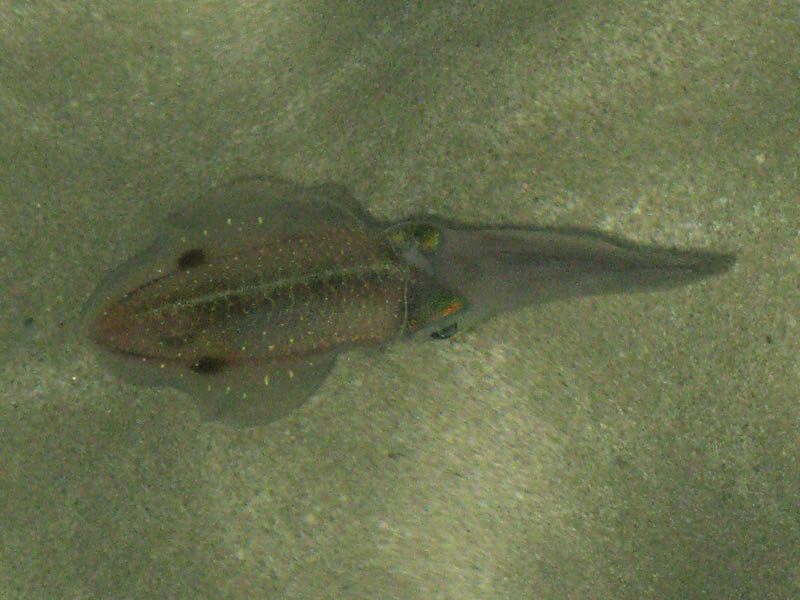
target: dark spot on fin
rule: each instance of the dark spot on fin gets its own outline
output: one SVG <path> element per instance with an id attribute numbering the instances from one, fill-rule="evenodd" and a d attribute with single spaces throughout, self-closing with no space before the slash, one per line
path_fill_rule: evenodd
<path id="1" fill-rule="evenodd" d="M 228 365 L 228 361 L 223 358 L 212 356 L 202 356 L 192 363 L 190 368 L 193 372 L 204 375 L 212 375 L 217 374 L 225 370 Z"/>
<path id="2" fill-rule="evenodd" d="M 199 248 L 195 248 L 186 251 L 180 256 L 177 263 L 180 270 L 187 270 L 198 266 L 206 262 L 206 258 L 203 249 Z"/>
<path id="3" fill-rule="evenodd" d="M 454 335 L 458 331 L 457 322 L 453 322 L 448 326 L 438 330 L 434 331 L 430 334 L 431 338 L 436 339 L 446 339 Z"/>

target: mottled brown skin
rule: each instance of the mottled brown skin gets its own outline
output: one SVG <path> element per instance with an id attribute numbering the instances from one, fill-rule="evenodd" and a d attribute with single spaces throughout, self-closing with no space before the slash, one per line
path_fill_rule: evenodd
<path id="1" fill-rule="evenodd" d="M 377 223 L 338 185 L 306 187 L 268 176 L 240 180 L 215 192 L 171 216 L 161 236 L 152 246 L 114 270 L 91 298 L 85 313 L 85 331 L 105 364 L 131 383 L 174 386 L 196 397 L 204 417 L 249 425 L 266 423 L 289 412 L 309 397 L 325 378 L 339 352 L 353 346 L 380 345 L 397 338 L 444 339 L 497 313 L 530 304 L 587 295 L 631 292 L 683 285 L 726 270 L 735 260 L 729 254 L 644 247 L 592 231 L 525 227 L 478 227 L 437 219 L 414 219 L 393 223 Z"/>

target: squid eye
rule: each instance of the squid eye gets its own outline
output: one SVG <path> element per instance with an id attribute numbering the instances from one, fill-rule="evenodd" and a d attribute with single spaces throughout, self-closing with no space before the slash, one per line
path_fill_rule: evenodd
<path id="1" fill-rule="evenodd" d="M 438 330 L 434 331 L 429 336 L 434 339 L 446 339 L 454 335 L 458 331 L 457 322 L 453 322 L 448 326 Z"/>
<path id="2" fill-rule="evenodd" d="M 408 223 L 394 229 L 388 233 L 389 240 L 396 245 L 404 247 L 413 247 L 426 254 L 434 252 L 438 249 L 441 243 L 441 233 L 439 229 L 432 225 L 423 223 Z"/>
<path id="3" fill-rule="evenodd" d="M 430 225 L 419 225 L 415 230 L 414 235 L 418 245 L 423 252 L 433 252 L 437 250 L 441 242 L 441 237 L 439 229 Z"/>

